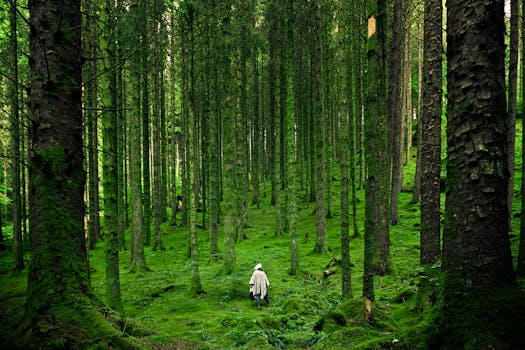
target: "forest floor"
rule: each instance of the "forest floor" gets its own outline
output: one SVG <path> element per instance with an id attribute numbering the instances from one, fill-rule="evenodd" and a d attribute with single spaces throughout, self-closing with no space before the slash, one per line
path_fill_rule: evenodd
<path id="1" fill-rule="evenodd" d="M 299 201 L 298 231 L 300 243 L 300 274 L 290 277 L 290 240 L 287 234 L 275 236 L 275 211 L 269 204 L 269 186 L 264 187 L 261 208 L 249 206 L 246 238 L 236 245 L 236 271 L 230 276 L 219 275 L 221 260 L 217 261 L 209 255 L 207 230 L 199 230 L 199 246 L 200 276 L 206 294 L 195 296 L 190 289 L 192 264 L 187 255 L 187 230 L 166 224 L 162 226 L 163 251 L 152 251 L 152 247 L 146 247 L 146 262 L 151 271 L 144 273 L 129 273 L 130 251 L 120 251 L 121 290 L 125 316 L 148 330 L 146 335 L 136 338 L 137 344 L 144 349 L 333 349 L 417 349 L 424 341 L 423 332 L 431 309 L 419 313 L 416 307 L 417 287 L 419 280 L 419 205 L 411 203 L 411 176 L 405 176 L 405 184 L 399 200 L 399 224 L 390 228 L 392 271 L 388 276 L 375 276 L 375 321 L 365 322 L 362 307 L 364 201 L 358 201 L 358 211 L 360 236 L 352 238 L 350 243 L 352 267 L 352 299 L 343 302 L 341 298 L 341 267 L 333 262 L 340 257 L 340 243 L 339 182 L 333 182 L 332 217 L 327 220 L 328 253 L 320 255 L 312 252 L 315 244 L 315 205 L 304 198 Z M 26 293 L 27 269 L 19 276 L 12 275 L 13 262 L 10 251 L 0 252 L 0 344 L 14 342 L 23 312 Z M 261 263 L 270 281 L 270 305 L 262 302 L 260 309 L 248 297 L 248 283 L 255 263 Z M 105 301 L 105 276 L 104 243 L 100 242 L 96 249 L 89 252 L 92 287 L 99 298 Z M 513 233 L 511 239 L 515 256 L 519 238 Z M 323 270 L 334 268 L 336 273 L 324 279 Z M 514 232 L 519 232 L 518 222 L 514 222 Z M 364 192 L 360 190 L 357 198 L 364 198 Z M 305 233 L 309 232 L 309 240 L 305 240 Z M 516 211 L 519 212 L 519 203 L 515 203 Z M 222 249 L 222 236 L 219 241 Z"/>

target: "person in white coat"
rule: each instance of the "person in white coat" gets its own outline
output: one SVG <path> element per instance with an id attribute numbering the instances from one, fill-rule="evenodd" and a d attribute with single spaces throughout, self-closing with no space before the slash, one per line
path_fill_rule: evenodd
<path id="1" fill-rule="evenodd" d="M 258 263 L 254 268 L 254 272 L 253 272 L 249 282 L 250 286 L 250 295 L 257 300 L 257 307 L 261 306 L 260 305 L 260 300 L 262 299 L 266 300 L 269 305 L 269 301 L 268 292 L 269 281 L 265 273 L 262 269 L 262 264 Z"/>

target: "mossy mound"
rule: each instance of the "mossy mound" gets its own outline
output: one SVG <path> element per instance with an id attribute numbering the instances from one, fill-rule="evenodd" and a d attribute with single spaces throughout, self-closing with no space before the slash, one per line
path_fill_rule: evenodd
<path id="1" fill-rule="evenodd" d="M 83 304 L 67 305 L 56 305 L 42 313 L 36 318 L 36 322 L 26 326 L 22 336 L 11 348 L 30 349 L 108 349 L 115 348 L 127 350 L 141 349 L 143 345 L 139 339 L 133 336 L 145 336 L 153 333 L 143 328 L 130 319 L 124 318 L 119 314 L 100 306 L 97 302 L 86 299 Z"/>
<path id="2" fill-rule="evenodd" d="M 500 288 L 485 292 L 477 292 L 467 296 L 457 296 L 449 298 L 436 307 L 427 331 L 429 348 L 450 349 L 463 349 L 467 350 L 482 349 L 525 349 L 525 292 L 517 288 Z"/>

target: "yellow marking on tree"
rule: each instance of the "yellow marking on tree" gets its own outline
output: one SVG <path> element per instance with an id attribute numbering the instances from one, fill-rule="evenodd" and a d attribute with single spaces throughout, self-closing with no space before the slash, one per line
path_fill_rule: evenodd
<path id="1" fill-rule="evenodd" d="M 375 34 L 376 30 L 376 20 L 374 16 L 372 14 L 372 16 L 368 18 L 368 38 Z"/>

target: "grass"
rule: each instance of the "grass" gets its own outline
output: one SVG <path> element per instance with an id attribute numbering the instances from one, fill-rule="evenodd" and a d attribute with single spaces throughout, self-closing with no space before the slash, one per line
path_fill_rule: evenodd
<path id="1" fill-rule="evenodd" d="M 150 247 L 146 247 L 146 262 L 151 271 L 144 273 L 129 273 L 130 260 L 129 251 L 120 252 L 121 289 L 125 315 L 150 331 L 136 340 L 146 349 L 233 349 L 416 349 L 422 345 L 422 335 L 429 311 L 417 312 L 415 307 L 417 286 L 419 279 L 419 206 L 411 203 L 411 185 L 414 163 L 406 168 L 404 188 L 399 199 L 399 224 L 391 228 L 391 255 L 393 270 L 391 274 L 375 278 L 376 303 L 375 320 L 369 323 L 364 320 L 361 299 L 363 260 L 363 237 L 351 239 L 352 281 L 353 297 L 346 301 L 341 300 L 341 272 L 339 266 L 335 266 L 337 273 L 324 279 L 322 274 L 333 257 L 340 257 L 340 218 L 338 210 L 338 182 L 333 182 L 333 217 L 327 220 L 327 232 L 329 253 L 321 255 L 312 253 L 315 242 L 315 221 L 314 204 L 299 200 L 298 230 L 300 241 L 300 273 L 296 276 L 289 276 L 290 258 L 288 237 L 274 235 L 274 209 L 268 205 L 270 195 L 265 192 L 260 209 L 249 207 L 247 238 L 236 245 L 237 264 L 235 272 L 229 276 L 219 275 L 221 261 L 215 261 L 208 253 L 207 230 L 199 230 L 199 255 L 201 279 L 206 295 L 194 296 L 191 291 L 191 262 L 187 255 L 187 229 L 162 225 L 164 251 L 154 252 Z M 26 289 L 26 272 L 17 276 L 12 274 L 13 263 L 10 252 L 0 252 L 0 339 L 7 343 L 16 338 L 16 329 L 21 320 Z M 262 262 L 271 284 L 269 290 L 271 303 L 257 308 L 248 298 L 248 283 L 254 264 Z M 101 300 L 105 299 L 105 268 L 103 242 L 88 254 L 92 268 L 91 281 L 95 293 Z M 361 235 L 363 231 L 364 204 L 362 200 L 358 203 Z M 516 234 L 512 239 L 513 248 L 516 253 L 518 238 Z M 310 232 L 310 241 L 304 241 L 305 232 Z M 365 198 L 362 189 L 357 198 Z M 514 223 L 515 232 L 519 232 L 518 225 Z M 514 203 L 518 213 L 520 203 Z M 121 331 L 127 331 L 125 322 Z"/>

